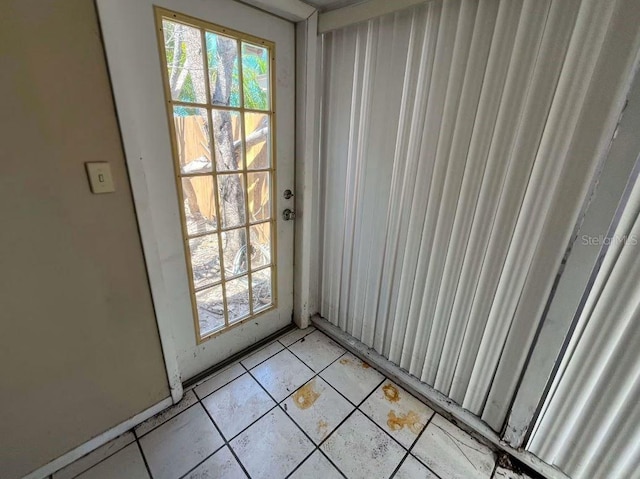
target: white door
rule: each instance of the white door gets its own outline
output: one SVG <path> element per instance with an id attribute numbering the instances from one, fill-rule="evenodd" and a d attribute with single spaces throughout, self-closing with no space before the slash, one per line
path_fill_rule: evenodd
<path id="1" fill-rule="evenodd" d="M 177 373 L 182 382 L 292 322 L 293 223 L 283 219 L 282 211 L 293 208 L 293 198 L 285 199 L 283 192 L 294 187 L 294 26 L 289 22 L 231 0 L 143 0 L 98 0 L 98 6 L 116 102 L 164 352 L 177 358 Z"/>

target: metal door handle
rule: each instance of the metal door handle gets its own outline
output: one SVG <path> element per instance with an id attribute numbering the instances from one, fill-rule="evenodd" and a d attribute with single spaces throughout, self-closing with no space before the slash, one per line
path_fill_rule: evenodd
<path id="1" fill-rule="evenodd" d="M 284 210 L 282 214 L 284 220 L 287 221 L 294 220 L 295 218 L 295 212 L 287 208 L 287 209 Z"/>

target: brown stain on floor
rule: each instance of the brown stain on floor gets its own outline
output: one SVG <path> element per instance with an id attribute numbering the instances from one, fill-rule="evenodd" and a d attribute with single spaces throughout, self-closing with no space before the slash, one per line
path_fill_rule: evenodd
<path id="1" fill-rule="evenodd" d="M 343 358 L 339 360 L 339 363 L 342 365 L 350 365 L 352 364 L 352 360 L 348 358 Z M 361 367 L 364 369 L 369 369 L 371 366 L 367 363 L 363 361 L 361 363 Z"/>
<path id="2" fill-rule="evenodd" d="M 419 434 L 419 433 L 425 425 L 420 422 L 419 416 L 414 411 L 410 411 L 405 414 L 396 415 L 395 410 L 389 410 L 387 424 L 390 430 L 397 431 L 406 427 L 415 434 Z"/>
<path id="3" fill-rule="evenodd" d="M 317 424 L 317 428 L 318 434 L 320 434 L 323 440 L 326 436 L 328 431 L 328 423 L 323 420 L 319 420 Z"/>
<path id="4" fill-rule="evenodd" d="M 400 396 L 399 392 L 397 388 L 391 384 L 386 384 L 382 388 L 386 399 L 391 402 L 397 402 L 400 400 Z"/>
<path id="5" fill-rule="evenodd" d="M 306 384 L 296 391 L 293 395 L 294 404 L 300 409 L 308 409 L 313 405 L 320 395 L 315 389 L 315 378 L 313 380 Z"/>

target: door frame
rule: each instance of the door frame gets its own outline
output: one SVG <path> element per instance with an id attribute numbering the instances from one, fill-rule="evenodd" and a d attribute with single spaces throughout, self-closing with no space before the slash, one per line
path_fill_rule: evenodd
<path id="1" fill-rule="evenodd" d="M 117 42 L 117 38 L 122 18 L 122 13 L 113 0 L 96 0 L 104 44 L 129 175 L 149 280 L 171 396 L 174 404 L 182 398 L 184 373 L 180 366 L 175 333 L 175 314 L 165 276 L 167 262 L 185 261 L 182 253 L 179 258 L 162 258 L 162 242 L 166 240 L 158 234 L 160 220 L 152 214 L 149 173 L 145 166 L 137 136 L 139 129 L 135 108 L 140 108 L 133 99 L 136 94 L 136 88 L 126 76 L 126 67 L 119 63 L 122 48 Z M 311 203 L 315 156 L 313 149 L 315 130 L 306 126 L 314 124 L 313 108 L 315 101 L 305 101 L 306 97 L 316 99 L 315 85 L 308 89 L 306 82 L 296 81 L 293 87 L 296 94 L 294 109 L 296 117 L 308 119 L 295 127 L 294 136 L 293 182 L 295 189 L 295 207 L 299 215 L 294 227 L 294 253 L 290 261 L 295 265 L 293 283 L 294 300 L 293 305 L 293 318 L 287 316 L 285 325 L 283 316 L 269 328 L 277 330 L 288 324 L 292 318 L 300 328 L 309 325 L 309 318 L 315 311 L 308 309 L 313 303 L 309 268 L 311 227 L 312 214 L 300 215 L 302 211 L 312 212 Z M 289 4 L 291 14 L 287 20 L 301 20 L 294 33 L 294 43 L 317 35 L 317 14 L 302 19 L 300 5 L 306 5 L 296 0 L 274 2 L 266 1 L 261 10 L 268 15 L 270 10 L 280 13 L 284 4 Z M 149 11 L 145 21 L 154 26 L 154 45 L 156 50 L 154 5 L 171 10 L 184 11 L 176 0 L 148 0 L 140 7 Z M 311 57 L 315 58 L 315 41 L 308 41 L 302 47 L 294 45 L 293 60 L 296 69 L 295 76 L 300 77 L 307 65 L 307 50 L 311 50 Z M 154 56 L 141 68 L 152 68 L 158 72 L 155 82 L 162 83 L 159 59 Z M 207 6 L 203 4 L 198 11 L 189 10 L 183 13 L 205 19 Z M 166 123 L 166 111 L 161 119 Z M 272 9 L 269 3 L 278 3 Z M 300 96 L 299 91 L 306 91 L 305 95 Z M 147 28 L 146 23 L 138 28 Z M 171 201 L 176 195 L 172 191 Z M 173 162 L 167 166 L 173 169 Z M 167 146 L 170 140 L 166 137 Z M 233 328 L 238 331 L 244 328 Z"/>

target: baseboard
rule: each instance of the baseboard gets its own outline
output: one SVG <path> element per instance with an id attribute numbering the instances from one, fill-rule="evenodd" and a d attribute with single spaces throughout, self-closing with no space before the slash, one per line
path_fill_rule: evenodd
<path id="1" fill-rule="evenodd" d="M 165 409 L 172 405 L 173 401 L 171 397 L 167 398 L 116 426 L 93 438 L 81 445 L 27 475 L 22 479 L 43 479 L 96 449 L 112 440 Z"/>
<path id="2" fill-rule="evenodd" d="M 373 366 L 386 376 L 426 403 L 434 410 L 456 424 L 477 439 L 495 449 L 505 452 L 547 479 L 570 479 L 567 475 L 527 451 L 515 449 L 501 440 L 493 430 L 479 418 L 463 408 L 441 393 L 411 375 L 378 353 L 318 315 L 314 315 L 311 319 L 313 325 L 351 352 Z"/>

